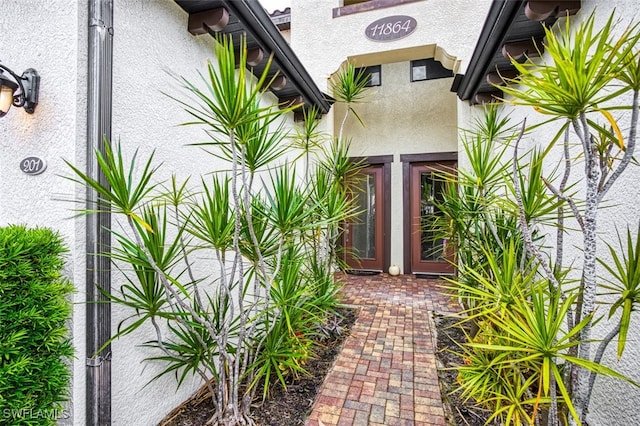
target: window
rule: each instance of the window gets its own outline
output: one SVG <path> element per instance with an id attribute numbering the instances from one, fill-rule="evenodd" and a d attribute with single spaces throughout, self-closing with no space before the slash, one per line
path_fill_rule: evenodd
<path id="1" fill-rule="evenodd" d="M 352 14 L 366 12 L 379 9 L 393 7 L 402 4 L 415 2 L 424 0 L 339 0 L 335 1 L 343 6 L 333 8 L 333 18 L 338 18 L 338 17 Z"/>
<path id="2" fill-rule="evenodd" d="M 372 87 L 381 85 L 381 65 L 376 65 L 374 66 L 370 66 L 357 69 L 357 73 L 363 73 L 368 76 L 368 81 L 365 87 Z"/>
<path id="3" fill-rule="evenodd" d="M 432 58 L 424 59 L 411 61 L 411 82 L 443 78 L 453 77 L 453 72 L 443 67 L 441 63 Z"/>

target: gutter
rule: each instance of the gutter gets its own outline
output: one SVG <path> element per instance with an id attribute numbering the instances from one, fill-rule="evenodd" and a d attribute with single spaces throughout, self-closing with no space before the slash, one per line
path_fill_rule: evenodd
<path id="1" fill-rule="evenodd" d="M 97 209 L 101 212 L 86 216 L 86 415 L 85 424 L 93 426 L 106 426 L 111 424 L 111 348 L 108 344 L 101 352 L 97 351 L 111 339 L 111 306 L 98 289 L 99 287 L 107 292 L 111 291 L 111 271 L 110 259 L 106 254 L 110 253 L 111 241 L 110 230 L 111 224 L 111 215 L 108 207 L 98 205 L 97 194 L 91 188 L 86 189 L 87 209 Z M 103 184 L 106 183 L 95 158 L 95 151 L 104 152 L 104 140 L 111 140 L 112 114 L 113 26 L 113 0 L 87 0 L 89 13 L 88 18 L 88 82 L 87 105 L 87 149 L 86 153 L 87 175 Z"/>
<path id="2" fill-rule="evenodd" d="M 460 78 L 456 76 L 451 91 L 456 92 L 459 98 L 464 101 L 473 99 L 484 77 L 488 67 L 495 53 L 505 40 L 507 33 L 524 0 L 493 0 L 482 30 L 465 75 Z"/>
<path id="3" fill-rule="evenodd" d="M 306 100 L 312 105 L 319 109 L 321 113 L 326 114 L 331 107 L 326 95 L 321 92 L 313 82 L 310 76 L 298 58 L 282 36 L 261 4 L 255 0 L 224 0 L 225 6 L 237 16 L 246 25 L 251 22 L 255 22 L 257 26 L 254 36 L 259 38 L 268 50 L 274 53 L 274 58 L 285 73 L 296 83 Z"/>

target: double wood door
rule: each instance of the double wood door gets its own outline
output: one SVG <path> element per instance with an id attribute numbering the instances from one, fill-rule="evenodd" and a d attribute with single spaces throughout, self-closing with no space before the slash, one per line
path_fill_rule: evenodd
<path id="1" fill-rule="evenodd" d="M 425 274 L 450 274 L 454 272 L 454 249 L 435 229 L 438 222 L 442 220 L 443 215 L 436 205 L 441 199 L 445 184 L 441 177 L 443 171 L 452 171 L 455 166 L 455 161 L 405 162 L 404 189 L 404 213 L 397 216 L 398 220 L 404 216 L 405 232 L 401 235 L 391 236 L 391 192 L 390 163 L 366 166 L 350 179 L 351 196 L 358 212 L 345 225 L 343 240 L 344 259 L 347 269 L 362 271 L 384 271 L 389 267 L 391 238 L 404 238 L 404 273 Z"/>

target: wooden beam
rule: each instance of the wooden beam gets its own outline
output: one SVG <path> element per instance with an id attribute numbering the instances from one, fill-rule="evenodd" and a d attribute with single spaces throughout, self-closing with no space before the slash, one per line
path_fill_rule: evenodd
<path id="1" fill-rule="evenodd" d="M 304 105 L 304 98 L 301 96 L 295 96 L 297 97 L 289 98 L 283 98 L 279 99 L 279 105 L 280 109 L 284 109 L 289 107 L 294 106 L 298 107 Z"/>
<path id="2" fill-rule="evenodd" d="M 533 40 L 528 40 L 516 42 L 506 43 L 502 46 L 502 54 L 504 58 L 508 59 L 512 58 L 519 61 L 525 57 L 530 58 L 535 57 L 539 57 L 542 52 L 538 52 L 538 49 L 543 50 L 543 47 L 541 43 L 537 43 Z"/>
<path id="3" fill-rule="evenodd" d="M 225 8 L 221 7 L 220 8 L 212 9 L 192 14 L 189 15 L 188 24 L 188 31 L 193 35 L 199 35 L 206 34 L 210 31 L 218 32 L 223 30 L 229 22 L 229 13 Z"/>
<path id="4" fill-rule="evenodd" d="M 495 72 L 491 72 L 486 75 L 486 80 L 489 84 L 496 85 L 506 85 L 505 79 L 512 79 L 516 78 L 519 74 L 516 69 L 511 69 L 507 70 L 499 70 Z"/>
<path id="5" fill-rule="evenodd" d="M 269 88 L 272 90 L 278 91 L 284 89 L 288 83 L 287 78 L 283 75 L 279 75 L 274 79 Z"/>
<path id="6" fill-rule="evenodd" d="M 263 87 L 261 90 L 268 90 L 277 91 L 281 90 L 285 88 L 287 84 L 287 79 L 283 74 L 279 74 L 274 77 L 267 78 Z"/>
<path id="7" fill-rule="evenodd" d="M 573 15 L 577 13 L 581 6 L 581 0 L 550 1 L 548 0 L 529 0 L 525 6 L 525 14 L 530 20 L 537 21 L 543 21 L 552 16 L 559 18 L 568 15 Z"/>
<path id="8" fill-rule="evenodd" d="M 480 92 L 476 94 L 474 99 L 476 104 L 497 103 L 502 102 L 502 98 L 503 94 L 501 91 L 494 91 L 490 92 Z"/>
<path id="9" fill-rule="evenodd" d="M 262 60 L 264 56 L 263 50 L 259 48 L 255 48 L 247 51 L 247 64 L 250 66 L 255 66 L 259 65 Z"/>

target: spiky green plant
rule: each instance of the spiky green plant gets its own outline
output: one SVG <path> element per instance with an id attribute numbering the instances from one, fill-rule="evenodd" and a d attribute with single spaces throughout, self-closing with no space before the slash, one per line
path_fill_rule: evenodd
<path id="1" fill-rule="evenodd" d="M 460 275 L 452 283 L 468 301 L 479 330 L 464 353 L 472 361 L 470 366 L 461 368 L 462 387 L 466 396 L 476 398 L 493 409 L 493 418 L 503 423 L 541 423 L 539 411 L 544 408 L 546 424 L 555 426 L 561 423 L 580 424 L 584 421 L 595 377 L 602 374 L 632 382 L 601 363 L 604 350 L 615 337 L 619 337 L 618 354 L 623 354 L 630 316 L 636 301 L 634 286 L 635 262 L 639 246 L 629 242 L 619 249 L 609 248 L 613 264 L 600 262 L 612 278 L 611 284 L 599 286 L 616 296 L 610 308 L 610 315 L 621 310 L 621 320 L 599 344 L 595 357 L 591 358 L 591 326 L 596 321 L 594 305 L 598 285 L 596 249 L 597 215 L 600 204 L 618 178 L 632 163 L 638 119 L 639 67 L 638 44 L 640 33 L 634 23 L 618 32 L 613 15 L 597 30 L 593 14 L 574 29 L 573 19 L 567 19 L 559 32 L 546 28 L 545 56 L 540 63 L 512 61 L 521 75 L 502 88 L 512 104 L 529 106 L 551 119 L 528 129 L 523 122 L 519 133 L 510 135 L 495 144 L 497 129 L 512 128 L 489 108 L 468 139 L 479 143 L 466 148 L 471 167 L 450 178 L 451 185 L 442 204 L 452 234 L 460 246 Z M 563 258 L 564 234 L 572 232 L 564 222 L 569 213 L 582 237 L 582 265 L 565 266 Z M 560 121 L 554 135 L 543 147 L 521 154 L 517 148 L 531 129 Z M 628 111 L 629 133 L 625 137 L 612 113 L 621 114 Z M 561 160 L 549 172 L 550 152 L 561 149 Z M 586 175 L 577 179 L 571 175 L 574 163 L 582 163 Z M 506 146 L 513 146 L 511 167 L 503 154 Z M 580 142 L 581 151 L 576 157 L 573 153 L 572 138 Z M 572 179 L 584 181 L 584 192 L 571 185 Z M 556 226 L 555 241 L 550 243 L 549 226 Z M 569 279 L 571 270 L 580 280 Z M 514 252 L 513 241 L 521 247 Z M 624 104 L 629 93 L 632 102 Z"/>
<path id="2" fill-rule="evenodd" d="M 126 219 L 127 231 L 112 230 L 118 245 L 110 254 L 123 273 L 125 281 L 118 292 L 106 295 L 110 301 L 131 308 L 131 315 L 121 321 L 114 339 L 150 324 L 154 334 L 144 345 L 154 351 L 146 360 L 163 363 L 164 368 L 154 379 L 167 374 L 175 375 L 179 386 L 188 377 L 198 375 L 207 387 L 215 410 L 210 422 L 219 425 L 251 424 L 251 407 L 258 388 L 262 387 L 266 396 L 274 381 L 285 385 L 284 373 L 299 374 L 304 372 L 304 363 L 312 353 L 313 338 L 337 304 L 337 286 L 324 281 L 316 283 L 312 277 L 329 277 L 313 269 L 317 252 L 308 249 L 308 236 L 316 230 L 337 226 L 348 210 L 343 191 L 332 176 L 327 187 L 320 190 L 299 182 L 293 165 L 283 158 L 288 147 L 282 116 L 292 109 L 264 106 L 261 97 L 268 69 L 255 79 L 246 73 L 246 46 L 236 52 L 230 39 L 222 37 L 216 47 L 216 64 L 209 63 L 199 85 L 180 79 L 191 100 L 177 100 L 194 119 L 188 124 L 203 126 L 211 140 L 194 144 L 229 164 L 226 171 L 199 178 L 199 188 L 188 187 L 189 179 L 180 184 L 174 176 L 166 185 L 159 178 L 159 166 L 153 166 L 153 154 L 141 161 L 135 154 L 128 163 L 120 145 L 114 148 L 105 140 L 105 154 L 96 153 L 106 184 L 93 180 L 76 167 L 70 166 L 75 175 L 72 179 L 98 192 L 102 205 Z M 313 237 L 320 240 L 329 234 L 322 233 Z M 96 210 L 85 210 L 80 213 L 92 214 Z"/>

